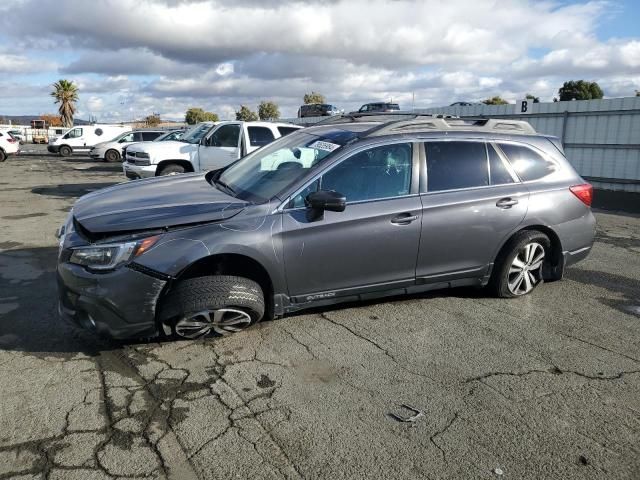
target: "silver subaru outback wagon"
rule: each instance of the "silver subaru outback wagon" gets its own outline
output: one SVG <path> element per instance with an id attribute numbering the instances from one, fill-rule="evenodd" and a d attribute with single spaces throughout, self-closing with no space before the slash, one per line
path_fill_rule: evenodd
<path id="1" fill-rule="evenodd" d="M 542 281 L 560 280 L 566 267 L 586 257 L 594 242 L 595 220 L 590 208 L 593 191 L 567 162 L 557 138 L 537 134 L 527 122 L 490 119 L 463 119 L 416 115 L 350 114 L 292 133 L 218 171 L 135 181 L 94 192 L 78 200 L 61 230 L 58 273 L 60 315 L 85 328 L 116 338 L 168 335 L 189 338 L 240 331 L 265 317 L 272 318 L 310 307 L 459 286 L 480 286 L 500 297 L 518 297 L 531 293 Z"/>

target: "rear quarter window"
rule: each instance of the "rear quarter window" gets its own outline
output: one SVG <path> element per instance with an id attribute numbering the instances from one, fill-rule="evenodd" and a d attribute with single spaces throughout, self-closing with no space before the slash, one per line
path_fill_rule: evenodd
<path id="1" fill-rule="evenodd" d="M 555 163 L 545 158 L 530 148 L 523 146 L 511 144 L 499 143 L 500 147 L 507 157 L 515 172 L 522 181 L 530 181 L 542 178 L 555 172 L 558 168 Z"/>
<path id="2" fill-rule="evenodd" d="M 270 143 L 274 140 L 274 136 L 272 131 L 268 128 L 264 127 L 248 127 L 248 131 L 250 143 L 251 146 L 255 146 L 260 147 L 266 145 Z"/>

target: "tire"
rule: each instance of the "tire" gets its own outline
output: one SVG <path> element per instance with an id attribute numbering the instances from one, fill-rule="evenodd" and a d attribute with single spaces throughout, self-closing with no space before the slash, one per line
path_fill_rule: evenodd
<path id="1" fill-rule="evenodd" d="M 63 157 L 67 157 L 71 156 L 72 152 L 72 149 L 68 146 L 65 145 L 65 146 L 60 147 L 59 151 L 59 155 Z"/>
<path id="2" fill-rule="evenodd" d="M 119 152 L 115 150 L 111 149 L 106 152 L 104 157 L 104 161 L 107 162 L 113 163 L 117 162 L 121 160 L 121 156 Z"/>
<path id="3" fill-rule="evenodd" d="M 5 161 L 7 157 L 6 153 L 2 150 L 0 148 L 0 163 Z"/>
<path id="4" fill-rule="evenodd" d="M 234 276 L 216 275 L 183 280 L 162 300 L 159 311 L 159 319 L 164 325 L 168 326 L 176 337 L 193 339 L 203 337 L 213 333 L 220 335 L 226 335 L 245 329 L 261 320 L 265 311 L 264 295 L 259 284 L 246 278 Z"/>
<path id="5" fill-rule="evenodd" d="M 182 174 L 186 172 L 186 170 L 184 166 L 177 164 L 173 163 L 165 165 L 158 174 L 158 176 L 174 175 L 178 174 Z"/>
<path id="6" fill-rule="evenodd" d="M 515 235 L 507 244 L 497 259 L 491 281 L 492 290 L 500 298 L 512 298 L 522 296 L 530 293 L 543 282 L 543 272 L 545 265 L 551 257 L 551 244 L 549 238 L 544 234 L 538 231 L 522 231 Z"/>

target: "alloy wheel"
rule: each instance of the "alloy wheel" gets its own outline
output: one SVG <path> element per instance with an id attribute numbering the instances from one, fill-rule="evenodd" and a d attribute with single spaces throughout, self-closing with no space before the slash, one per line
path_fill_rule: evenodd
<path id="1" fill-rule="evenodd" d="M 521 249 L 518 252 L 514 258 L 508 273 L 508 287 L 510 292 L 515 295 L 524 295 L 532 291 L 538 283 L 542 282 L 542 271 L 545 255 L 544 247 L 540 243 L 533 242 L 527 244 Z"/>
<path id="2" fill-rule="evenodd" d="M 237 332 L 251 325 L 252 320 L 249 314 L 241 310 L 225 308 L 214 310 L 207 310 L 192 314 L 179 320 L 175 326 L 175 331 L 177 335 L 184 338 L 193 339 L 202 337 L 207 335 L 212 331 L 221 335 L 226 335 Z"/>

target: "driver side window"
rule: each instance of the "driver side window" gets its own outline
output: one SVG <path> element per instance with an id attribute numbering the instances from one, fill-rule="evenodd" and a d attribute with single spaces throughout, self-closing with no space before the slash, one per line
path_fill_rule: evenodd
<path id="1" fill-rule="evenodd" d="M 66 136 L 63 138 L 78 138 L 82 136 L 82 129 L 80 128 L 74 128 L 74 129 L 68 132 Z"/>
<path id="2" fill-rule="evenodd" d="M 342 162 L 323 175 L 321 182 L 321 190 L 335 191 L 345 195 L 347 203 L 361 201 L 392 198 L 410 194 L 412 167 L 412 145 L 407 143 L 380 146 L 356 154 Z"/>
<path id="3" fill-rule="evenodd" d="M 224 125 L 219 128 L 212 134 L 207 143 L 209 146 L 220 147 L 228 147 L 237 148 L 239 144 L 240 125 L 234 124 Z"/>

